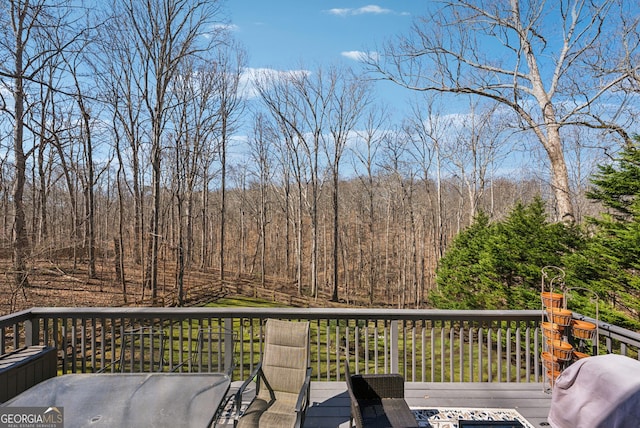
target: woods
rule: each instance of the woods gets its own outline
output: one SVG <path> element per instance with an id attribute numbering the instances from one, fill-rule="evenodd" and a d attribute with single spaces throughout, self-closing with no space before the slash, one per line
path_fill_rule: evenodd
<path id="1" fill-rule="evenodd" d="M 622 147 L 631 145 L 637 111 L 637 20 L 626 2 L 601 1 L 598 5 L 575 1 L 544 3 L 496 2 L 496 8 L 473 1 L 429 7 L 404 38 L 391 42 L 376 60 L 353 68 L 341 63 L 290 70 L 248 69 L 246 51 L 233 38 L 222 2 L 186 0 L 143 1 L 123 0 L 86 10 L 81 2 L 4 0 L 1 7 L 0 63 L 0 200 L 3 256 L 12 260 L 11 283 L 14 288 L 29 287 L 29 270 L 42 259 L 54 263 L 62 256 L 88 267 L 88 277 L 100 275 L 95 265 L 99 257 L 115 267 L 125 303 L 133 296 L 157 300 L 159 287 L 175 289 L 181 305 L 186 294 L 184 277 L 192 270 L 215 270 L 221 282 L 249 274 L 264 288 L 267 279 L 293 284 L 298 294 L 338 301 L 382 302 L 399 307 L 430 307 L 437 269 L 455 237 L 472 225 L 480 212 L 486 223 L 512 219 L 514 208 L 539 200 L 538 219 L 564 222 L 567 229 L 602 210 L 585 196 L 592 185 L 585 179 Z M 394 114 L 375 97 L 375 79 L 387 79 L 415 91 L 412 104 Z M 132 271 L 141 272 L 143 288 L 130 287 Z M 488 53 L 485 42 L 493 36 L 501 48 Z M 509 252 L 510 237 L 494 247 Z"/>

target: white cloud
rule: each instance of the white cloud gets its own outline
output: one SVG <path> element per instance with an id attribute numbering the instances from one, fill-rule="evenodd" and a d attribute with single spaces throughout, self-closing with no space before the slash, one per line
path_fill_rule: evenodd
<path id="1" fill-rule="evenodd" d="M 240 27 L 234 24 L 215 24 L 210 26 L 210 33 L 204 33 L 203 36 L 207 39 L 213 38 L 216 34 L 236 32 L 240 30 Z"/>
<path id="2" fill-rule="evenodd" d="M 377 61 L 379 58 L 379 53 L 374 51 L 369 52 L 359 51 L 344 51 L 340 53 L 342 56 L 352 60 L 361 62 L 369 60 Z"/>
<path id="3" fill-rule="evenodd" d="M 239 26 L 235 24 L 217 24 L 213 26 L 216 29 L 225 31 L 234 32 L 239 30 Z"/>
<path id="4" fill-rule="evenodd" d="M 334 8 L 327 11 L 330 14 L 341 16 L 347 16 L 352 9 L 338 8 Z"/>
<path id="5" fill-rule="evenodd" d="M 354 9 L 354 14 L 365 14 L 369 13 L 376 14 L 387 14 L 393 12 L 389 9 L 381 8 L 380 6 L 374 5 L 369 5 L 356 9 Z"/>
<path id="6" fill-rule="evenodd" d="M 394 12 L 389 9 L 383 8 L 377 5 L 368 5 L 358 8 L 337 8 L 329 9 L 327 12 L 334 15 L 341 16 L 349 16 L 367 14 L 389 14 Z"/>
<path id="7" fill-rule="evenodd" d="M 243 97 L 249 99 L 257 97 L 258 93 L 254 83 L 257 79 L 264 82 L 273 82 L 290 79 L 295 77 L 310 74 L 310 71 L 306 70 L 279 70 L 268 68 L 252 68 L 248 67 L 243 70 L 240 82 L 240 91 Z"/>

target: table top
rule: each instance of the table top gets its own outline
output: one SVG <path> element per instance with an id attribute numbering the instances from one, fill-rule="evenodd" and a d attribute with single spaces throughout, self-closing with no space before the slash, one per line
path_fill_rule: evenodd
<path id="1" fill-rule="evenodd" d="M 3 406 L 20 407 L 25 406 L 50 407 L 64 407 L 64 427 L 151 427 L 205 427 L 210 426 L 215 413 L 229 389 L 230 379 L 227 375 L 214 373 L 126 373 L 124 374 L 69 374 L 52 378 L 38 384 L 3 404 Z"/>

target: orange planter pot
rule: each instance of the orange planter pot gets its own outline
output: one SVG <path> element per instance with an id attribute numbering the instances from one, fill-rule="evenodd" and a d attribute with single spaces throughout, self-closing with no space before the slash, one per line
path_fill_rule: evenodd
<path id="1" fill-rule="evenodd" d="M 561 329 L 562 331 L 562 326 L 554 323 L 548 322 L 541 322 L 541 326 L 543 334 L 547 339 L 552 340 L 560 340 L 562 337 Z"/>
<path id="2" fill-rule="evenodd" d="M 559 371 L 560 369 L 560 363 L 558 362 L 558 358 L 552 354 L 548 352 L 542 352 L 541 356 L 542 362 L 544 366 L 547 370 L 554 371 Z"/>
<path id="3" fill-rule="evenodd" d="M 573 320 L 571 323 L 572 331 L 572 335 L 577 338 L 589 340 L 593 340 L 595 338 L 596 330 L 596 325 L 592 323 L 585 321 L 577 320 Z"/>
<path id="4" fill-rule="evenodd" d="M 580 359 L 589 357 L 591 355 L 584 353 L 573 350 L 573 359 L 577 361 L 578 360 Z"/>
<path id="5" fill-rule="evenodd" d="M 547 376 L 552 382 L 553 383 L 561 373 L 561 371 L 553 370 L 547 370 L 546 375 L 547 373 Z"/>
<path id="6" fill-rule="evenodd" d="M 564 326 L 569 326 L 571 322 L 572 315 L 572 311 L 566 309 L 558 308 L 547 308 L 547 314 L 550 321 L 559 325 Z"/>
<path id="7" fill-rule="evenodd" d="M 544 307 L 550 307 L 561 308 L 563 305 L 564 295 L 559 293 L 547 292 L 542 292 L 541 297 Z"/>
<path id="8" fill-rule="evenodd" d="M 559 340 L 552 340 L 547 342 L 550 352 L 560 360 L 565 361 L 571 360 L 573 353 L 573 346 L 566 342 Z"/>

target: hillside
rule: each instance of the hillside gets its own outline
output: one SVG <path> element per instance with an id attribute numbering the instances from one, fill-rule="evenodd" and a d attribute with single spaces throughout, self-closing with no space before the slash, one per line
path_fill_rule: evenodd
<path id="1" fill-rule="evenodd" d="M 127 266 L 127 302 L 123 297 L 122 286 L 116 283 L 113 269 L 103 264 L 97 264 L 98 276 L 94 279 L 88 279 L 86 266 L 79 264 L 74 265 L 72 260 L 59 260 L 54 263 L 46 260 L 39 260 L 34 263 L 29 276 L 30 283 L 28 287 L 15 288 L 11 275 L 11 260 L 3 257 L 0 261 L 0 267 L 5 274 L 0 278 L 0 292 L 4 297 L 0 302 L 0 316 L 32 307 L 49 306 L 89 307 L 153 306 L 149 290 L 143 290 L 141 276 L 142 268 L 134 266 Z M 192 270 L 185 277 L 186 306 L 197 306 L 235 295 L 254 296 L 280 302 L 284 305 L 307 307 L 345 306 L 345 303 L 328 302 L 328 295 L 323 293 L 317 300 L 304 296 L 299 296 L 296 287 L 290 283 L 267 278 L 264 289 L 259 280 L 248 275 L 227 274 L 229 279 L 222 284 L 219 279 L 219 270 Z M 164 265 L 159 274 L 158 306 L 176 306 L 177 294 L 175 286 L 174 272 L 170 266 Z"/>

